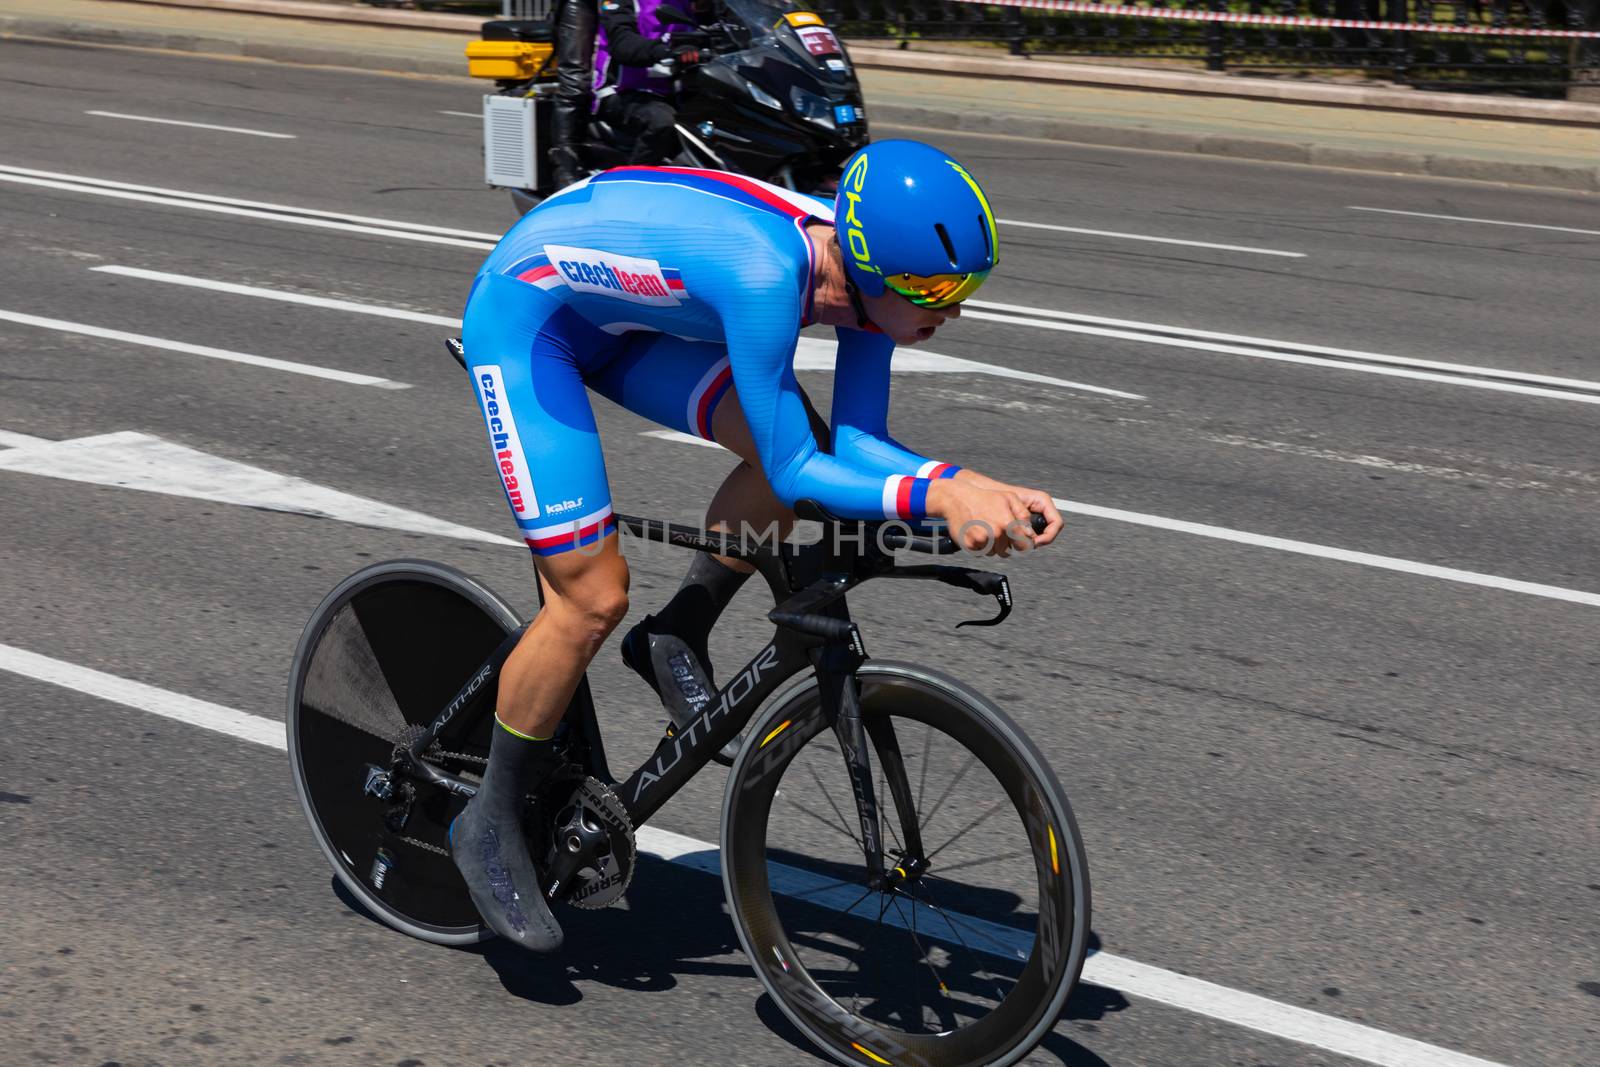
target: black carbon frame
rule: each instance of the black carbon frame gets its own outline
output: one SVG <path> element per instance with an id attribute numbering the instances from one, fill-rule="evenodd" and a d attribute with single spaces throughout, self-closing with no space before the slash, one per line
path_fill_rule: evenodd
<path id="1" fill-rule="evenodd" d="M 1011 598 L 1002 575 L 949 566 L 898 566 L 885 550 L 875 527 L 859 526 L 854 536 L 806 545 L 759 543 L 754 549 L 732 537 L 692 527 L 617 514 L 617 523 L 635 537 L 745 560 L 766 580 L 777 604 L 769 616 L 778 627 L 773 639 L 725 684 L 694 720 L 662 739 L 649 757 L 617 790 L 635 827 L 642 825 L 746 726 L 763 703 L 785 682 L 807 670 L 816 672 L 825 716 L 840 740 L 856 799 L 870 880 L 884 877 L 878 805 L 868 761 L 869 746 L 886 765 L 888 786 L 897 797 L 905 790 L 904 771 L 894 740 L 862 725 L 855 672 L 867 656 L 845 602 L 845 592 L 873 576 L 931 579 L 993 595 L 1006 614 Z M 426 763 L 420 756 L 446 726 L 463 713 L 471 720 L 486 713 L 489 703 L 472 699 L 493 682 L 527 625 L 508 635 L 433 720 L 427 730 L 398 754 L 408 773 L 459 795 L 473 796 L 476 784 Z M 587 678 L 581 681 L 563 721 L 585 737 L 590 772 L 611 783 Z M 948 553 L 952 545 L 907 533 L 894 545 Z M 903 841 L 919 841 L 916 826 L 902 825 Z M 902 821 L 915 819 L 902 803 Z"/>

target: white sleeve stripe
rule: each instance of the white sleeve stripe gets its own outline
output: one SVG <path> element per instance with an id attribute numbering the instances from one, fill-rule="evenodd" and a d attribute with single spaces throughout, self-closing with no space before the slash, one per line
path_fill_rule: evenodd
<path id="1" fill-rule="evenodd" d="M 884 516 L 891 519 L 900 518 L 898 507 L 898 497 L 900 484 L 905 476 L 893 475 L 885 478 L 882 500 L 882 508 Z"/>

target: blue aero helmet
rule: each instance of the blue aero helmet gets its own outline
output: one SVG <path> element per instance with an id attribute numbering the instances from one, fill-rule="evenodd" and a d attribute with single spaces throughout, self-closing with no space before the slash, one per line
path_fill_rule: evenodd
<path id="1" fill-rule="evenodd" d="M 994 216 L 982 188 L 963 166 L 938 149 L 922 142 L 895 139 L 874 142 L 856 151 L 847 161 L 836 197 L 836 226 L 848 278 L 864 295 L 879 296 L 888 288 L 922 307 L 947 308 L 973 294 L 998 261 L 998 243 Z"/>

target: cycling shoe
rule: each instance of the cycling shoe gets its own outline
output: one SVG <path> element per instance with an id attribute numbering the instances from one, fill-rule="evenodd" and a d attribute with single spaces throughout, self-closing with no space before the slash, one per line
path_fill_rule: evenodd
<path id="1" fill-rule="evenodd" d="M 543 896 L 539 875 L 531 860 L 520 826 L 482 817 L 478 801 L 470 801 L 450 826 L 448 834 L 452 858 L 466 883 L 473 902 L 485 924 L 498 936 L 539 954 L 553 953 L 562 947 L 563 935 Z"/>
<path id="2" fill-rule="evenodd" d="M 687 643 L 672 633 L 655 630 L 656 616 L 650 615 L 632 628 L 622 639 L 621 650 L 624 663 L 642 678 L 660 698 L 674 725 L 668 731 L 683 728 L 699 714 L 716 694 L 708 671 Z M 739 738 L 727 742 L 713 758 L 730 767 L 740 748 Z"/>

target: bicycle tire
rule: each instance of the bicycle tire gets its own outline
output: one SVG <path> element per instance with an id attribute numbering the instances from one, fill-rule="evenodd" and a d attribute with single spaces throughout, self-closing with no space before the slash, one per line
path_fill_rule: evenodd
<path id="1" fill-rule="evenodd" d="M 817 876 L 770 860 L 769 821 L 784 773 L 813 742 L 831 743 L 815 679 L 787 690 L 754 720 L 726 786 L 722 814 L 722 870 L 727 901 L 740 941 L 764 987 L 789 1020 L 839 1063 L 915 1065 L 922 1067 L 1002 1067 L 1022 1059 L 1051 1030 L 1079 978 L 1086 952 L 1090 919 L 1090 890 L 1083 844 L 1066 796 L 1045 760 L 1013 721 L 984 698 L 942 674 L 912 665 L 875 661 L 858 670 L 863 721 L 883 717 L 925 724 L 928 730 L 949 728 L 1000 782 L 1022 825 L 1038 880 L 1040 905 L 1028 956 L 1009 992 L 1002 992 L 996 1009 L 966 1025 L 938 1033 L 912 1033 L 865 1017 L 840 1002 L 822 983 L 837 984 L 837 975 L 811 974 L 805 957 L 818 955 L 819 939 L 807 935 L 791 940 L 776 900 L 783 896 L 787 913 L 806 907 L 785 893 Z M 915 902 L 909 933 L 947 998 L 952 994 L 917 936 Z M 895 807 L 880 794 L 882 821 L 891 833 Z M 1004 927 L 1001 937 L 1021 940 L 1026 931 Z M 923 930 L 925 942 L 949 940 Z M 860 851 L 852 859 L 865 875 Z M 843 819 L 849 804 L 833 809 Z M 879 926 L 887 912 L 880 903 Z"/>
<path id="2" fill-rule="evenodd" d="M 319 845 L 342 885 L 381 922 L 405 933 L 440 945 L 469 945 L 493 936 L 482 924 L 448 853 L 447 828 L 465 802 L 442 790 L 419 791 L 406 825 L 397 831 L 385 823 L 385 805 L 362 791 L 366 766 L 387 767 L 394 746 L 407 729 L 428 725 L 460 685 L 521 622 L 515 610 L 497 595 L 454 568 L 424 560 L 397 560 L 372 565 L 348 577 L 326 596 L 309 620 L 295 651 L 288 687 L 287 742 L 297 797 Z M 440 764 L 457 772 L 478 773 L 489 748 L 490 716 L 457 715 L 458 726 L 440 737 Z"/>

